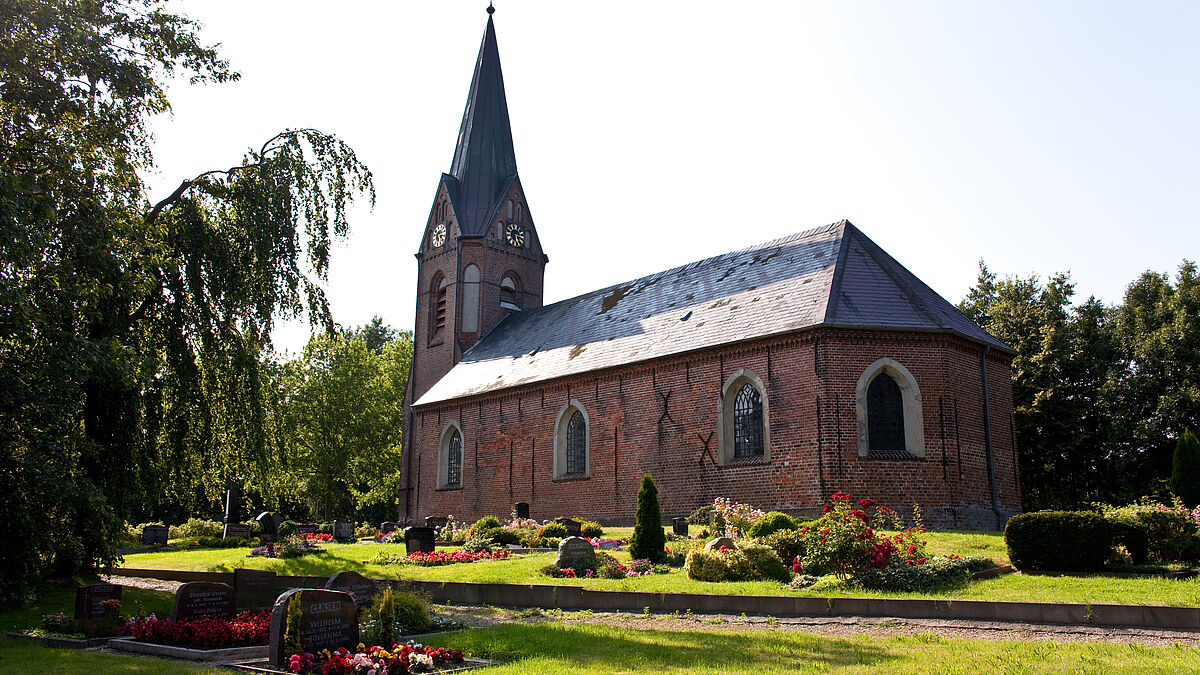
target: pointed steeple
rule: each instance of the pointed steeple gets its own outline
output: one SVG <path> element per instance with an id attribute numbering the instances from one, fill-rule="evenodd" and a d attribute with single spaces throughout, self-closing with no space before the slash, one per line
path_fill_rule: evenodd
<path id="1" fill-rule="evenodd" d="M 500 199 L 517 173 L 517 169 L 495 31 L 491 15 L 494 10 L 489 6 L 489 17 L 479 52 L 449 175 L 458 182 L 455 209 L 463 235 L 478 236 L 485 234 Z"/>

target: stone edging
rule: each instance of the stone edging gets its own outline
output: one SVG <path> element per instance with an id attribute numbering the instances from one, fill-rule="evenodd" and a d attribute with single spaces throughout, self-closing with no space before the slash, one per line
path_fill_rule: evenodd
<path id="1" fill-rule="evenodd" d="M 267 657 L 268 646 L 264 645 L 218 649 L 200 649 L 157 644 L 137 641 L 131 637 L 114 639 L 107 643 L 109 647 L 117 650 L 169 658 L 192 661 L 211 662 L 242 661 Z"/>
<path id="2" fill-rule="evenodd" d="M 847 616 L 1004 621 L 1049 624 L 1066 624 L 1200 630 L 1200 607 L 1186 607 L 1100 604 L 1011 602 L 971 600 L 809 597 L 801 596 L 757 596 L 591 590 L 575 586 L 450 582 L 404 581 L 440 604 L 484 605 L 641 612 L 648 606 L 651 611 L 668 612 L 692 610 L 697 613 L 762 615 L 782 617 L 801 616 Z M 233 573 L 196 572 L 117 568 L 113 574 L 181 581 L 222 581 L 233 584 Z M 276 577 L 279 587 L 323 587 L 326 577 L 297 577 L 280 575 Z"/>
<path id="3" fill-rule="evenodd" d="M 45 647 L 69 649 L 84 649 L 102 646 L 117 638 L 105 637 L 79 639 L 48 635 L 37 635 L 20 632 L 8 632 L 7 636 L 13 639 L 37 642 Z"/>

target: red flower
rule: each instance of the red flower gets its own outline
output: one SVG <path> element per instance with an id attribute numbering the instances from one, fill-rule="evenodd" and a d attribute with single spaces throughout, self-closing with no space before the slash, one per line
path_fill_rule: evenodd
<path id="1" fill-rule="evenodd" d="M 869 521 L 869 517 L 864 511 L 855 509 L 855 510 L 848 511 L 850 515 L 858 518 L 864 522 Z"/>
<path id="2" fill-rule="evenodd" d="M 852 498 L 851 494 L 844 492 L 841 491 L 834 493 L 831 497 L 832 500 L 848 500 Z"/>
<path id="3" fill-rule="evenodd" d="M 859 505 L 864 508 L 876 505 L 875 501 L 869 498 L 865 498 L 859 501 Z"/>
<path id="4" fill-rule="evenodd" d="M 832 506 L 827 504 L 828 505 L 824 505 L 823 509 L 823 513 L 828 513 L 834 510 Z"/>

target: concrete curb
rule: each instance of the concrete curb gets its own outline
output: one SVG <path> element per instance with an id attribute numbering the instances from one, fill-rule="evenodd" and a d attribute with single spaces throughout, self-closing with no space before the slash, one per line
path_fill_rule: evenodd
<path id="1" fill-rule="evenodd" d="M 1187 630 L 1200 630 L 1200 607 L 1185 607 L 1097 604 L 1010 602 L 971 600 L 807 597 L 803 596 L 757 596 L 591 590 L 575 586 L 451 582 L 403 581 L 439 604 L 486 605 L 572 610 L 581 609 L 640 612 L 649 607 L 652 611 L 667 612 L 692 610 L 697 613 L 764 615 L 782 617 L 805 616 L 846 616 L 1005 621 L 1046 624 L 1068 624 Z M 222 581 L 233 584 L 233 573 L 219 573 L 137 569 L 117 569 L 114 574 L 179 581 Z M 325 577 L 280 576 L 276 578 L 280 587 L 324 587 Z"/>
<path id="2" fill-rule="evenodd" d="M 107 646 L 117 650 L 169 658 L 201 662 L 225 662 L 240 661 L 263 658 L 267 655 L 268 646 L 264 645 L 218 649 L 199 649 L 140 642 L 132 638 L 119 638 L 110 641 Z"/>

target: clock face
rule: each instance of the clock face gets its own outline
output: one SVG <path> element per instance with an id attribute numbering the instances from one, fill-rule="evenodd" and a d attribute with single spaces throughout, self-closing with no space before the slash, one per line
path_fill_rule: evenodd
<path id="1" fill-rule="evenodd" d="M 522 227 L 515 223 L 509 223 L 505 230 L 505 239 L 510 245 L 519 248 L 523 246 L 525 239 L 525 233 Z"/>
<path id="2" fill-rule="evenodd" d="M 445 243 L 447 236 L 447 227 L 445 223 L 439 223 L 435 228 L 432 235 L 432 243 L 434 247 L 440 247 Z"/>

